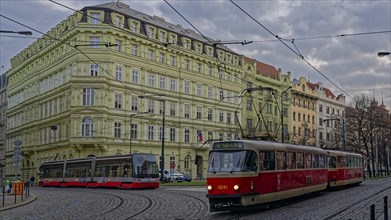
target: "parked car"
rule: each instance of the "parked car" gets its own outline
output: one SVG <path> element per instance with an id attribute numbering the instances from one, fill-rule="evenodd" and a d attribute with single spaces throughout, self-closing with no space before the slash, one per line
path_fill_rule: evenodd
<path id="1" fill-rule="evenodd" d="M 164 181 L 167 182 L 182 182 L 183 180 L 183 176 L 184 178 L 183 174 L 176 170 L 165 170 L 164 173 Z"/>
<path id="2" fill-rule="evenodd" d="M 192 178 L 190 174 L 185 174 L 183 177 L 183 181 L 190 182 L 192 181 Z"/>

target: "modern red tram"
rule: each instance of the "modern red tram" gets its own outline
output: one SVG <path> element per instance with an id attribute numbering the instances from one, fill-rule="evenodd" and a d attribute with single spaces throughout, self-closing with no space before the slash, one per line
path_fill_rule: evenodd
<path id="1" fill-rule="evenodd" d="M 330 188 L 337 187 L 352 185 L 356 185 L 360 184 L 363 180 L 364 176 L 363 171 L 363 157 L 361 154 L 346 152 L 331 150 L 327 150 L 328 154 L 328 161 L 329 167 L 328 172 L 329 186 Z"/>
<path id="2" fill-rule="evenodd" d="M 159 188 L 160 184 L 159 177 L 159 172 L 155 156 L 152 154 L 138 153 L 136 154 L 120 155 L 101 157 L 90 157 L 60 161 L 46 162 L 40 166 L 40 176 L 38 185 L 44 187 L 98 187 L 121 188 L 134 189 L 155 188 Z"/>
<path id="3" fill-rule="evenodd" d="M 208 192 L 207 196 L 210 203 L 210 211 L 234 210 L 236 208 L 272 202 L 326 189 L 328 182 L 327 152 L 319 148 L 294 145 L 255 140 L 237 140 L 233 141 L 223 141 L 212 143 L 209 155 L 209 164 L 207 174 L 207 188 Z"/>

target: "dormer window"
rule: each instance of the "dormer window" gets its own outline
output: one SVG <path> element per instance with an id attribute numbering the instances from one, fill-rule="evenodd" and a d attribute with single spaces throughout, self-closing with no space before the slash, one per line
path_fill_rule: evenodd
<path id="1" fill-rule="evenodd" d="M 191 41 L 188 39 L 184 39 L 182 43 L 184 48 L 190 50 L 191 46 Z"/>
<path id="2" fill-rule="evenodd" d="M 176 40 L 177 42 L 176 37 L 174 34 L 170 34 L 168 40 L 168 42 L 172 44 L 176 44 Z"/>
<path id="3" fill-rule="evenodd" d="M 101 24 L 101 20 L 100 13 L 96 12 L 94 12 L 90 14 L 91 18 L 90 16 L 90 23 L 93 24 Z"/>
<path id="4" fill-rule="evenodd" d="M 131 21 L 131 29 L 132 33 L 138 33 L 139 27 L 139 22 L 135 21 Z"/>
<path id="5" fill-rule="evenodd" d="M 209 57 L 213 57 L 213 48 L 209 47 L 207 49 L 207 54 Z"/>
<path id="6" fill-rule="evenodd" d="M 147 29 L 147 36 L 150 38 L 154 38 L 155 34 L 155 28 L 150 26 L 148 26 Z"/>
<path id="7" fill-rule="evenodd" d="M 118 28 L 122 28 L 122 22 L 123 24 L 122 20 L 122 17 L 118 16 L 115 16 L 115 26 Z"/>
<path id="8" fill-rule="evenodd" d="M 196 53 L 201 54 L 202 52 L 202 44 L 198 43 L 195 44 L 195 49 Z"/>
<path id="9" fill-rule="evenodd" d="M 165 42 L 166 34 L 164 31 L 160 31 L 159 34 L 159 41 L 161 42 Z"/>

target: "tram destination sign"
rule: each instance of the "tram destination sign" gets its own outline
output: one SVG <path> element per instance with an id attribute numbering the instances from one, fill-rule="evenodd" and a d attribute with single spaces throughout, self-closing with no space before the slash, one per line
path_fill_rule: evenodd
<path id="1" fill-rule="evenodd" d="M 243 142 L 237 142 L 233 141 L 231 142 L 218 142 L 213 144 L 213 149 L 243 149 Z"/>

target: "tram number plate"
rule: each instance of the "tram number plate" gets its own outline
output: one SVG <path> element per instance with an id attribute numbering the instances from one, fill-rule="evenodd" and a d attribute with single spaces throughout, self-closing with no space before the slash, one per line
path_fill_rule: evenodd
<path id="1" fill-rule="evenodd" d="M 228 186 L 226 185 L 218 185 L 218 189 L 220 190 L 224 190 L 228 189 Z"/>

